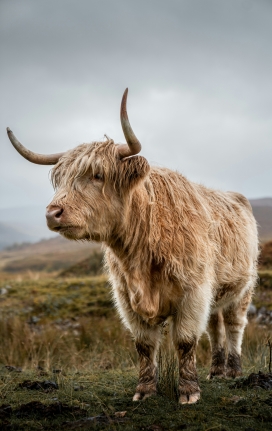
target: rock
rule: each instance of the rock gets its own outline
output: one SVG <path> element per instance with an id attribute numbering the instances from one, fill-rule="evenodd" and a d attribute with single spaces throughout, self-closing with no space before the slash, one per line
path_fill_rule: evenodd
<path id="1" fill-rule="evenodd" d="M 235 388 L 241 388 L 245 389 L 249 387 L 249 388 L 256 389 L 262 389 L 271 390 L 272 388 L 272 374 L 268 373 L 266 374 L 260 371 L 258 372 L 260 373 L 252 373 L 246 378 L 243 377 L 236 381 L 233 386 L 230 387 Z"/>
<path id="2" fill-rule="evenodd" d="M 30 324 L 37 324 L 40 320 L 41 319 L 37 316 L 31 316 L 28 322 Z"/>
<path id="3" fill-rule="evenodd" d="M 18 373 L 22 372 L 22 368 L 21 367 L 17 367 L 9 365 L 5 365 L 5 367 L 8 371 L 12 372 L 16 372 Z"/>
<path id="4" fill-rule="evenodd" d="M 258 311 L 258 316 L 261 315 L 267 314 L 266 313 L 267 309 L 265 308 L 267 307 L 262 306 Z"/>
<path id="5" fill-rule="evenodd" d="M 248 309 L 247 313 L 249 317 L 253 317 L 257 314 L 257 310 L 256 306 L 255 306 L 251 303 Z"/>
<path id="6" fill-rule="evenodd" d="M 3 295 L 7 294 L 8 293 L 8 289 L 4 287 L 0 289 L 0 294 Z"/>

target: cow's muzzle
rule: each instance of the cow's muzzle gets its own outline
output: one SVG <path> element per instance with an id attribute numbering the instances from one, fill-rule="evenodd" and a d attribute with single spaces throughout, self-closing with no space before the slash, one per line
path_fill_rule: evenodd
<path id="1" fill-rule="evenodd" d="M 47 224 L 50 230 L 58 231 L 61 229 L 62 225 L 62 219 L 64 211 L 64 209 L 58 206 L 53 205 L 49 205 L 46 209 L 46 214 Z"/>

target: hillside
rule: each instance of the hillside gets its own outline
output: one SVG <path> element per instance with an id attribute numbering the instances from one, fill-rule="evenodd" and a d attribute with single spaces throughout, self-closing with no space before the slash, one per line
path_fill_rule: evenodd
<path id="1" fill-rule="evenodd" d="M 259 264 L 260 268 L 265 269 L 272 269 L 272 241 L 270 241 L 263 244 L 262 245 L 260 254 L 259 259 Z"/>
<path id="2" fill-rule="evenodd" d="M 252 206 L 253 213 L 257 221 L 258 225 L 260 240 L 264 242 L 272 239 L 272 198 L 261 198 L 259 199 L 251 199 L 250 202 Z"/>
<path id="3" fill-rule="evenodd" d="M 89 243 L 69 241 L 59 236 L 46 240 L 42 240 L 34 244 L 24 244 L 15 246 L 0 252 L 0 270 L 10 272 L 19 272 L 27 270 L 38 271 L 53 271 L 67 268 L 82 260 L 87 258 L 94 250 L 100 250 L 100 246 L 94 243 L 88 242 Z"/>
<path id="4" fill-rule="evenodd" d="M 0 230 L 0 250 L 15 243 L 26 242 L 36 242 L 43 238 L 51 238 L 57 236 L 47 228 L 45 217 L 45 206 L 31 206 L 28 207 L 0 208 L 0 225 L 4 225 L 6 227 Z M 13 230 L 17 232 L 17 236 L 13 231 Z"/>
<path id="5" fill-rule="evenodd" d="M 252 207 L 272 207 L 272 198 L 270 197 L 264 197 L 266 198 L 250 199 L 250 204 L 251 202 Z"/>
<path id="6" fill-rule="evenodd" d="M 1 222 L 0 223 L 0 250 L 3 249 L 11 244 L 15 243 L 32 242 L 33 242 L 33 238 L 29 235 L 25 233 L 21 232 L 13 227 L 10 226 Z"/>
<path id="7" fill-rule="evenodd" d="M 95 250 L 92 254 L 85 259 L 76 263 L 60 272 L 59 277 L 77 277 L 92 276 L 99 275 L 103 273 L 103 255 L 102 251 L 99 252 Z"/>

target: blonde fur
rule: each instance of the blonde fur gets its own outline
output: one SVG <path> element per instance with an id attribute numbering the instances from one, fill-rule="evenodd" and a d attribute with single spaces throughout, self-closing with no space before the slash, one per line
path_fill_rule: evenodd
<path id="1" fill-rule="evenodd" d="M 173 326 L 172 336 L 183 367 L 180 379 L 180 402 L 198 400 L 199 392 L 192 360 L 198 339 L 209 323 L 215 360 L 216 352 L 227 347 L 229 354 L 240 355 L 241 340 L 246 320 L 246 310 L 256 279 L 256 265 L 258 253 L 257 229 L 250 205 L 244 197 L 237 193 L 212 190 L 189 181 L 179 173 L 163 168 L 150 167 L 145 158 L 136 156 L 120 160 L 116 144 L 111 140 L 81 145 L 65 154 L 52 171 L 52 182 L 57 191 L 49 207 L 55 206 L 63 208 L 61 219 L 61 234 L 70 239 L 99 241 L 104 243 L 106 263 L 112 285 L 113 295 L 120 315 L 135 337 L 140 359 L 140 383 L 134 399 L 144 398 L 155 391 L 154 376 L 155 356 L 160 340 L 159 324 L 171 318 Z M 211 322 L 222 322 L 214 317 L 218 313 L 225 318 L 226 324 L 226 342 L 214 335 L 218 332 Z M 228 323 L 227 310 L 236 310 L 234 314 L 241 315 L 238 324 L 232 316 L 232 323 Z M 239 327 L 239 335 L 235 341 L 229 329 L 231 324 L 235 326 L 232 333 Z M 148 369 L 151 384 L 141 384 L 141 372 L 144 381 L 148 380 Z M 220 374 L 227 364 L 223 363 L 218 374 L 214 367 L 213 375 Z M 147 351 L 150 352 L 148 366 L 144 358 Z"/>

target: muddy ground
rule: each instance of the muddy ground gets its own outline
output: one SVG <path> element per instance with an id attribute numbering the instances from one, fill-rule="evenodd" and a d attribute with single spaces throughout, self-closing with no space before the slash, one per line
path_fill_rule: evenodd
<path id="1" fill-rule="evenodd" d="M 200 402 L 194 405 L 179 406 L 175 398 L 161 393 L 157 396 L 142 402 L 135 403 L 131 401 L 136 381 L 137 374 L 135 369 L 124 371 L 105 370 L 94 373 L 78 372 L 68 374 L 45 372 L 39 369 L 35 372 L 10 370 L 4 368 L 1 372 L 1 381 L 0 430 L 86 430 L 90 429 L 131 430 L 151 430 L 155 431 L 172 430 L 219 430 L 223 431 L 240 430 L 248 431 L 259 430 L 272 430 L 272 375 L 267 373 L 255 374 L 250 374 L 235 380 L 223 380 L 215 379 L 211 381 L 206 380 L 207 369 L 200 370 L 200 379 L 202 394 Z"/>

